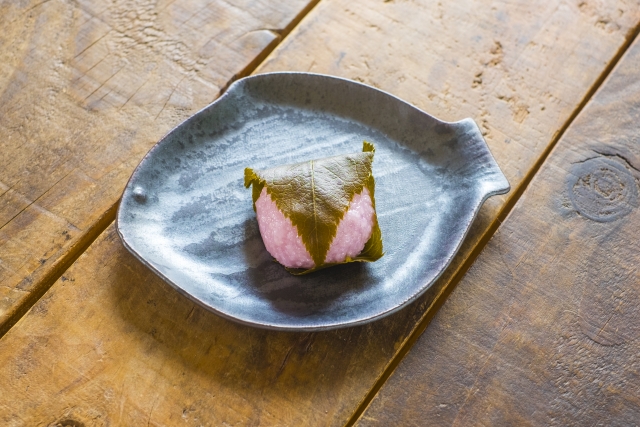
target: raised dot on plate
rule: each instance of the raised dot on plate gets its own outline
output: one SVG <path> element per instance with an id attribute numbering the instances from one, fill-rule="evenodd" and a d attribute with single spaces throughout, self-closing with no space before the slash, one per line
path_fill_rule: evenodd
<path id="1" fill-rule="evenodd" d="M 137 202 L 142 203 L 146 202 L 147 198 L 147 196 L 145 190 L 141 187 L 138 186 L 133 189 L 133 197 Z"/>

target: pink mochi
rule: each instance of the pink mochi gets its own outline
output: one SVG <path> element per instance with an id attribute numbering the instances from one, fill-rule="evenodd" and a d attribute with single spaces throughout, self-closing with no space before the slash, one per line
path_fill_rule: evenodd
<path id="1" fill-rule="evenodd" d="M 292 222 L 282 214 L 264 188 L 255 203 L 257 219 L 261 235 L 267 251 L 280 263 L 286 267 L 311 269 L 315 266 L 314 262 Z M 331 244 L 324 263 L 337 263 L 344 262 L 347 258 L 355 258 L 361 253 L 366 243 L 371 237 L 374 224 L 374 210 L 368 189 L 364 188 L 362 192 L 354 196 L 347 210 L 338 226 L 336 235 Z"/>

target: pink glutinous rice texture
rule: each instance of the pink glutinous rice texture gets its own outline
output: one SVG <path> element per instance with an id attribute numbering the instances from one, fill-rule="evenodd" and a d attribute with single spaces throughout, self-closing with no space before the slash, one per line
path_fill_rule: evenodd
<path id="1" fill-rule="evenodd" d="M 263 188 L 260 196 L 256 201 L 256 214 L 261 235 L 266 248 L 273 257 L 284 266 L 291 268 L 313 268 L 315 265 L 301 238 L 289 219 L 284 216 L 277 207 L 275 203 Z M 346 257 L 355 258 L 362 251 L 372 232 L 374 221 L 374 211 L 369 191 L 365 187 L 362 192 L 354 196 L 338 228 L 325 259 L 324 263 L 336 263 L 345 261 Z"/>
<path id="2" fill-rule="evenodd" d="M 293 268 L 311 268 L 315 265 L 301 238 L 298 234 L 290 219 L 286 218 L 278 208 L 275 203 L 267 193 L 265 188 L 263 188 L 259 198 L 255 201 L 256 211 L 256 215 L 261 235 L 267 251 L 280 263 L 286 267 Z"/>
<path id="3" fill-rule="evenodd" d="M 368 189 L 364 188 L 360 194 L 355 194 L 351 202 L 348 209 L 338 226 L 337 232 L 331 244 L 325 259 L 324 263 L 336 263 L 345 261 L 346 257 L 354 258 L 361 253 L 366 243 L 371 236 L 374 222 L 374 210 Z"/>

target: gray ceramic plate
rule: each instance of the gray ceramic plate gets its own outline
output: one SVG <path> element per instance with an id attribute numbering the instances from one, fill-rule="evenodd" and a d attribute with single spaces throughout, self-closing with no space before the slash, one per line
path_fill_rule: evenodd
<path id="1" fill-rule="evenodd" d="M 151 149 L 134 172 L 124 192 L 117 216 L 117 229 L 126 248 L 179 291 L 211 311 L 233 320 L 264 328 L 290 330 L 321 330 L 362 324 L 393 313 L 425 292 L 444 270 L 460 246 L 482 203 L 490 196 L 507 192 L 510 186 L 487 147 L 476 124 L 469 119 L 453 123 L 442 122 L 395 97 L 371 87 L 341 78 L 305 73 L 272 73 L 245 78 L 234 83 L 222 97 L 178 126 Z M 243 169 L 248 166 L 258 169 L 361 150 L 363 139 L 372 142 L 376 148 L 373 170 L 376 181 L 376 205 L 386 256 L 374 263 L 355 263 L 326 269 L 306 276 L 292 276 L 273 260 L 263 246 L 251 202 L 251 191 L 243 187 Z"/>

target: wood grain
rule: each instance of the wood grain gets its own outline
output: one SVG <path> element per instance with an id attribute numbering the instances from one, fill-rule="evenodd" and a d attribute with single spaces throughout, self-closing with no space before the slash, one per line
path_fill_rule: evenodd
<path id="1" fill-rule="evenodd" d="M 178 424 L 195 425 L 341 425 L 347 421 L 428 310 L 434 298 L 457 271 L 495 219 L 506 199 L 497 197 L 482 210 L 458 258 L 432 291 L 403 311 L 370 325 L 338 331 L 308 334 L 288 334 L 256 330 L 229 323 L 194 306 L 163 283 L 124 250 L 111 227 L 0 342 L 0 393 L 16 397 L 0 406 L 6 425 L 44 424 L 70 418 L 88 425 Z M 320 3 L 273 54 L 261 70 L 295 69 L 325 72 L 361 80 L 390 91 L 444 119 L 476 118 L 483 127 L 492 150 L 514 186 L 518 185 L 622 47 L 640 19 L 640 5 L 630 2 L 586 3 L 555 1 L 541 5 L 523 1 L 497 2 L 490 6 L 473 2 L 402 1 L 373 3 L 327 0 Z"/>
<path id="2" fill-rule="evenodd" d="M 316 1 L 302 0 L 283 2 L 269 0 L 228 2 L 199 0 L 147 0 L 100 2 L 62 0 L 34 1 L 0 3 L 0 118 L 0 331 L 0 335 L 25 305 L 66 268 L 69 260 L 113 219 L 114 206 L 129 176 L 145 152 L 167 131 L 189 115 L 210 103 L 235 76 L 249 73 L 291 27 Z"/>
<path id="3" fill-rule="evenodd" d="M 486 425 L 491 426 L 533 425 L 550 426 L 583 425 L 632 426 L 640 420 L 639 376 L 640 332 L 640 244 L 637 237 L 640 226 L 639 193 L 640 175 L 640 72 L 640 38 L 568 131 L 480 257 L 360 419 L 358 426 Z"/>

